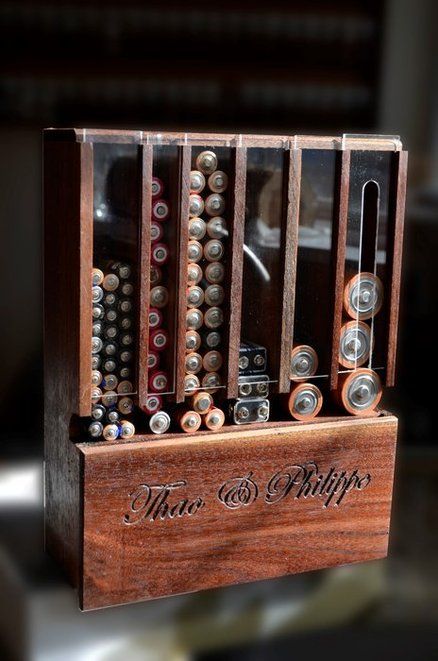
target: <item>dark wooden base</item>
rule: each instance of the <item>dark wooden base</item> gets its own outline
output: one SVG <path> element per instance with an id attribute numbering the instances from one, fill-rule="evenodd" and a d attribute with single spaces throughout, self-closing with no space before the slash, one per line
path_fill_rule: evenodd
<path id="1" fill-rule="evenodd" d="M 397 428 L 396 417 L 385 414 L 371 419 L 346 418 L 308 424 L 284 423 L 268 428 L 243 427 L 220 433 L 199 434 L 192 436 L 174 435 L 151 442 L 138 441 L 119 444 L 82 444 L 76 447 L 79 454 L 80 510 L 83 514 L 78 557 L 78 586 L 83 610 L 263 579 L 331 566 L 385 557 L 387 549 Z"/>

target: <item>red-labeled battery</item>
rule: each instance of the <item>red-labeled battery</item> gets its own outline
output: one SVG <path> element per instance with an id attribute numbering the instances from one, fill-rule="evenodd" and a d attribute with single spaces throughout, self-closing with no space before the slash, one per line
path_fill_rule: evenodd
<path id="1" fill-rule="evenodd" d="M 154 329 L 149 335 L 149 349 L 156 351 L 161 351 L 165 349 L 168 344 L 169 338 L 168 332 L 164 329 Z"/>
<path id="2" fill-rule="evenodd" d="M 160 310 L 156 308 L 150 308 L 149 313 L 149 328 L 152 329 L 159 328 L 162 324 L 163 320 L 163 316 Z"/>
<path id="3" fill-rule="evenodd" d="M 152 220 L 162 221 L 166 220 L 170 214 L 170 210 L 167 201 L 160 199 L 153 201 L 152 208 Z"/>
<path id="4" fill-rule="evenodd" d="M 152 193 L 152 197 L 153 199 L 160 198 L 164 192 L 164 184 L 162 180 L 157 177 L 152 177 L 152 183 L 151 187 Z"/>
<path id="5" fill-rule="evenodd" d="M 167 263 L 169 259 L 170 252 L 168 246 L 163 243 L 159 242 L 152 245 L 151 250 L 151 260 L 154 265 L 161 266 Z"/>
<path id="6" fill-rule="evenodd" d="M 143 409 L 147 414 L 151 415 L 162 409 L 163 403 L 162 397 L 158 394 L 153 393 L 147 396 L 145 405 L 144 405 Z"/>
<path id="7" fill-rule="evenodd" d="M 164 392 L 167 390 L 168 383 L 168 379 L 167 374 L 163 371 L 155 370 L 157 371 L 152 371 L 148 378 L 149 392 L 159 393 Z"/>

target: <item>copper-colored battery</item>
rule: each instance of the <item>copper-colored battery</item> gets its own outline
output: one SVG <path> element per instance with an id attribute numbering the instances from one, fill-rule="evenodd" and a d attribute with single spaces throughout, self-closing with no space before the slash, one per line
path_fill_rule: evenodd
<path id="1" fill-rule="evenodd" d="M 206 225 L 205 221 L 201 218 L 197 217 L 194 217 L 190 219 L 188 227 L 189 233 L 189 238 L 193 240 L 197 240 L 199 241 L 205 237 L 206 231 Z"/>
<path id="2" fill-rule="evenodd" d="M 204 418 L 204 424 L 206 428 L 212 431 L 215 431 L 219 429 L 223 426 L 225 421 L 225 417 L 224 412 L 220 409 L 215 407 L 210 409 L 207 413 Z"/>
<path id="3" fill-rule="evenodd" d="M 129 439 L 133 437 L 135 433 L 135 428 L 132 422 L 125 420 L 121 420 L 120 423 L 121 430 L 120 431 L 120 435 L 122 439 Z"/>
<path id="4" fill-rule="evenodd" d="M 371 331 L 368 325 L 360 321 L 353 321 L 345 323 L 341 328 L 340 335 L 339 362 L 344 368 L 353 369 L 361 366 L 368 360 L 370 353 L 372 341 L 371 335 Z"/>
<path id="5" fill-rule="evenodd" d="M 201 345 L 201 337 L 198 332 L 193 330 L 186 331 L 186 350 L 190 352 L 197 351 Z"/>
<path id="6" fill-rule="evenodd" d="M 222 383 L 220 375 L 214 372 L 207 372 L 202 379 L 201 386 L 205 389 L 212 393 L 216 392 L 220 387 Z"/>
<path id="7" fill-rule="evenodd" d="M 372 273 L 366 272 L 362 272 L 355 275 L 348 280 L 344 290 L 344 307 L 347 314 L 354 319 L 364 320 L 369 319 L 374 316 L 380 311 L 383 301 L 383 285 L 380 279 Z"/>
<path id="8" fill-rule="evenodd" d="M 216 154 L 210 150 L 205 150 L 198 155 L 196 159 L 196 166 L 203 174 L 208 175 L 212 174 L 217 168 L 218 163 Z"/>
<path id="9" fill-rule="evenodd" d="M 195 352 L 191 352 L 186 355 L 185 362 L 185 372 L 188 374 L 197 374 L 202 368 L 202 359 L 201 355 Z"/>
<path id="10" fill-rule="evenodd" d="M 293 348 L 291 356 L 291 378 L 292 380 L 307 378 L 316 374 L 318 363 L 318 358 L 314 349 L 308 345 L 298 345 Z"/>
<path id="11" fill-rule="evenodd" d="M 317 416 L 321 409 L 323 401 L 322 394 L 318 387 L 310 383 L 300 383 L 293 386 L 289 395 L 286 400 L 287 404 L 287 409 L 292 417 L 297 420 L 309 420 Z"/>
<path id="12" fill-rule="evenodd" d="M 213 193 L 207 197 L 205 201 L 205 209 L 206 213 L 210 216 L 220 216 L 224 212 L 225 208 L 225 200 L 221 194 L 217 193 Z"/>
<path id="13" fill-rule="evenodd" d="M 199 308 L 203 304 L 204 300 L 204 291 L 200 286 L 194 285 L 187 288 L 186 295 L 186 303 L 188 308 Z"/>
<path id="14" fill-rule="evenodd" d="M 203 367 L 205 371 L 210 372 L 215 372 L 220 370 L 223 361 L 221 353 L 215 350 L 213 350 L 206 353 L 203 359 Z"/>
<path id="15" fill-rule="evenodd" d="M 228 235 L 227 225 L 225 219 L 219 216 L 211 217 L 206 226 L 206 231 L 209 237 L 213 239 L 222 239 Z"/>
<path id="16" fill-rule="evenodd" d="M 196 392 L 190 399 L 190 405 L 195 411 L 201 415 L 207 413 L 211 407 L 213 403 L 213 399 L 210 393 L 206 392 Z"/>
<path id="17" fill-rule="evenodd" d="M 335 394 L 335 400 L 349 413 L 353 415 L 359 415 L 370 416 L 375 415 L 375 410 L 382 396 L 382 388 L 380 379 L 377 373 L 372 370 L 365 368 L 361 368 L 345 374 L 339 374 L 338 381 L 338 388 Z"/>
<path id="18" fill-rule="evenodd" d="M 224 265 L 220 262 L 212 262 L 207 265 L 205 271 L 205 276 L 207 281 L 211 284 L 218 284 L 222 282 L 224 278 L 225 274 L 225 269 Z"/>
<path id="19" fill-rule="evenodd" d="M 193 410 L 187 410 L 187 409 L 179 412 L 176 417 L 179 424 L 182 430 L 187 433 L 196 432 L 200 428 L 202 420 L 200 414 Z"/>
<path id="20" fill-rule="evenodd" d="M 97 268 L 93 268 L 92 271 L 92 285 L 95 286 L 100 286 L 102 283 L 104 278 L 104 274 L 101 270 Z"/>
<path id="21" fill-rule="evenodd" d="M 201 385 L 199 379 L 196 375 L 192 374 L 187 374 L 184 378 L 184 391 L 189 394 L 194 392 L 195 391 L 200 388 Z"/>
<path id="22" fill-rule="evenodd" d="M 210 239 L 204 246 L 203 253 L 206 260 L 210 262 L 214 262 L 219 261 L 223 257 L 224 253 L 224 248 L 223 244 L 220 240 L 216 239 Z"/>
<path id="23" fill-rule="evenodd" d="M 220 170 L 217 170 L 211 174 L 208 179 L 208 185 L 211 191 L 215 193 L 223 193 L 227 189 L 228 183 L 228 177 L 226 173 Z"/>
<path id="24" fill-rule="evenodd" d="M 115 291 L 118 287 L 120 282 L 118 276 L 114 273 L 110 273 L 105 276 L 102 283 L 102 287 L 107 291 L 111 292 Z"/>
<path id="25" fill-rule="evenodd" d="M 189 263 L 187 270 L 187 281 L 189 286 L 196 285 L 202 280 L 203 274 L 202 269 L 199 264 L 193 263 Z"/>

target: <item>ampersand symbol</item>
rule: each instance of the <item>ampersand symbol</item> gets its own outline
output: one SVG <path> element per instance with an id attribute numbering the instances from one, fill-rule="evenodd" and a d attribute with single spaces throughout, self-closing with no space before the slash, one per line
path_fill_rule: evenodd
<path id="1" fill-rule="evenodd" d="M 237 509 L 243 506 L 247 506 L 256 500 L 259 492 L 258 486 L 252 478 L 252 471 L 246 477 L 234 477 L 225 482 L 218 491 L 218 498 L 223 505 L 231 509 Z"/>

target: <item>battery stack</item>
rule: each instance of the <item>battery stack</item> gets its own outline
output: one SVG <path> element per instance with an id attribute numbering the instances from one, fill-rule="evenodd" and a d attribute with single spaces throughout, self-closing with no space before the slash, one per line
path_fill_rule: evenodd
<path id="1" fill-rule="evenodd" d="M 149 325 L 148 375 L 148 394 L 145 411 L 149 416 L 149 426 L 152 432 L 158 434 L 165 433 L 170 427 L 170 418 L 168 413 L 162 410 L 163 404 L 163 394 L 169 389 L 169 377 L 162 364 L 162 357 L 169 345 L 169 336 L 167 328 L 166 309 L 169 302 L 169 292 L 166 284 L 168 280 L 166 265 L 169 259 L 169 246 L 163 241 L 164 235 L 165 223 L 169 218 L 170 212 L 168 200 L 163 199 L 165 189 L 163 181 L 157 177 L 152 178 L 152 215 L 150 232 L 151 240 L 151 255 Z"/>
<path id="2" fill-rule="evenodd" d="M 91 375 L 92 387 L 92 404 L 91 421 L 88 425 L 89 436 L 94 439 L 114 440 L 118 438 L 129 439 L 135 434 L 134 424 L 127 418 L 134 410 L 133 393 L 133 350 L 134 344 L 133 301 L 134 287 L 131 281 L 131 268 L 129 264 L 120 262 L 112 262 L 106 267 L 105 272 L 97 267 L 92 269 L 92 371 Z"/>
<path id="3" fill-rule="evenodd" d="M 186 337 L 185 380 L 185 388 L 188 398 L 187 406 L 179 413 L 179 424 L 183 431 L 190 432 L 198 430 L 203 421 L 205 427 L 212 430 L 220 428 L 224 422 L 224 415 L 221 409 L 214 406 L 213 395 L 222 384 L 220 373 L 222 365 L 222 354 L 220 350 L 222 342 L 221 330 L 224 320 L 224 315 L 221 306 L 224 300 L 223 282 L 225 275 L 223 260 L 225 249 L 223 241 L 228 235 L 226 222 L 223 216 L 226 205 L 224 194 L 228 186 L 228 177 L 226 173 L 217 169 L 218 161 L 216 153 L 210 150 L 204 150 L 196 158 L 196 168 L 190 172 L 190 190 L 188 231 L 189 235 L 188 252 Z"/>

